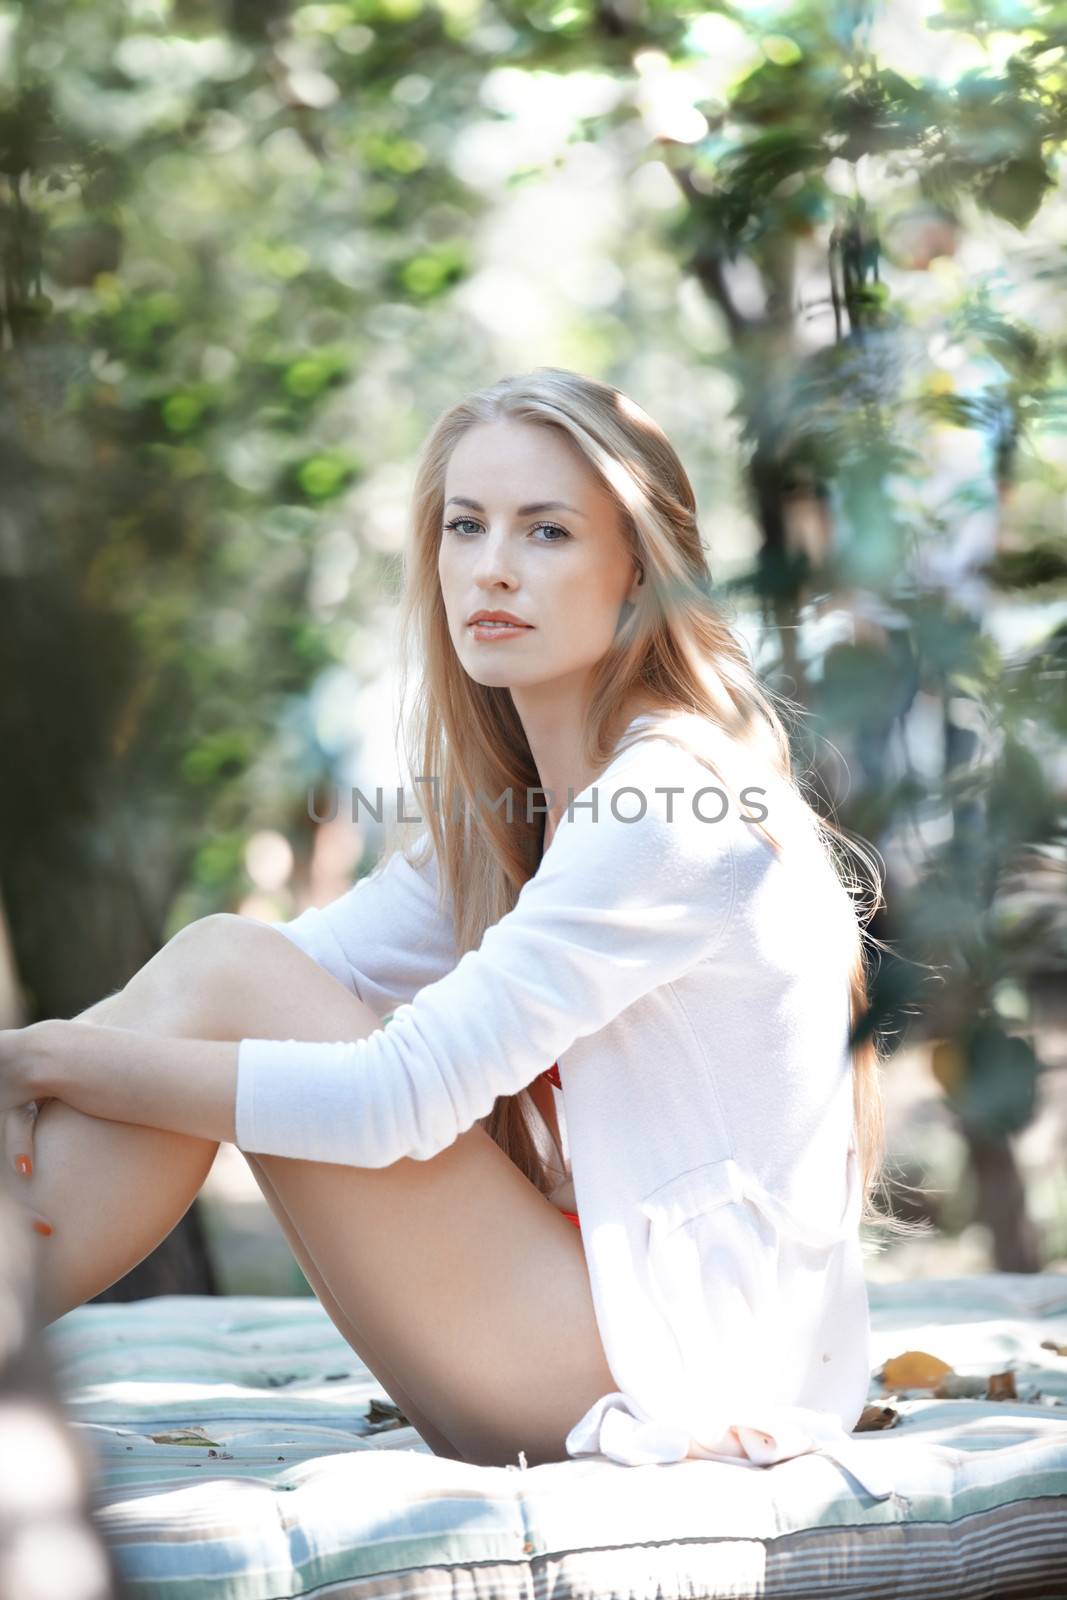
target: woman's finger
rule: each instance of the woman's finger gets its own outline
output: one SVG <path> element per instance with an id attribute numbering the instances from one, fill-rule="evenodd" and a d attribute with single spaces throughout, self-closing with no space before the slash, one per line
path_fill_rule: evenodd
<path id="1" fill-rule="evenodd" d="M 34 1133 L 39 1107 L 36 1100 L 10 1110 L 4 1120 L 5 1158 L 8 1166 L 21 1176 L 28 1177 L 33 1173 Z"/>
<path id="2" fill-rule="evenodd" d="M 20 1209 L 26 1217 L 29 1224 L 35 1232 L 45 1237 L 51 1236 L 54 1231 L 51 1222 L 35 1209 L 20 1204 Z"/>

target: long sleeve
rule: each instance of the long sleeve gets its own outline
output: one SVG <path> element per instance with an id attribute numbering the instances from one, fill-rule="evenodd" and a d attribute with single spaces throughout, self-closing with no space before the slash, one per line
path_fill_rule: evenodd
<path id="1" fill-rule="evenodd" d="M 239 1045 L 235 1135 L 238 1147 L 254 1152 L 374 1168 L 408 1157 L 428 1160 L 489 1112 L 498 1096 L 518 1092 L 575 1040 L 595 1033 L 643 995 L 678 977 L 710 953 L 729 923 L 735 882 L 729 820 L 716 824 L 695 816 L 690 794 L 712 782 L 705 768 L 672 746 L 654 742 L 628 750 L 577 798 L 572 817 L 562 819 L 536 873 L 522 888 L 512 910 L 487 929 L 478 948 L 396 1010 L 388 1024 L 360 1041 L 330 1043 L 245 1039 Z M 617 786 L 629 789 L 618 801 L 619 818 L 609 802 Z M 597 813 L 580 808 L 597 789 Z M 635 790 L 646 804 L 641 819 L 627 821 L 638 809 Z"/>
<path id="2" fill-rule="evenodd" d="M 289 922 L 269 924 L 288 938 L 373 1010 L 380 1019 L 453 968 L 457 961 L 450 907 L 440 908 L 437 899 L 438 866 L 432 853 L 426 864 L 416 869 L 398 851 L 324 908 L 309 907 Z"/>

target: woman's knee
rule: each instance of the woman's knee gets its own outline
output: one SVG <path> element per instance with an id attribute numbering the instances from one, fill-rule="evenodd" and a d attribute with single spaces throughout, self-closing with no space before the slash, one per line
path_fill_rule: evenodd
<path id="1" fill-rule="evenodd" d="M 260 925 L 232 913 L 213 913 L 181 928 L 131 979 L 120 997 L 134 1005 L 150 1008 L 159 1028 L 182 1035 L 205 1037 L 227 1037 L 224 1028 L 234 976 L 248 965 L 252 942 Z"/>
<path id="2" fill-rule="evenodd" d="M 164 949 L 175 952 L 166 978 L 173 991 L 188 996 L 201 1026 L 189 1030 L 205 1037 L 226 1038 L 256 1037 L 322 1039 L 361 1037 L 380 1025 L 378 1017 L 358 996 L 291 940 L 266 923 L 233 913 L 215 913 L 185 927 Z"/>

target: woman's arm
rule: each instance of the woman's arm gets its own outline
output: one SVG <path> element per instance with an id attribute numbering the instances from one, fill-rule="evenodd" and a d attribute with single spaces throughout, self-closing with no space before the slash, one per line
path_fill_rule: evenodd
<path id="1" fill-rule="evenodd" d="M 658 752 L 640 759 L 631 751 L 624 772 L 646 796 L 648 811 L 633 823 L 607 812 L 609 786 L 599 816 L 581 813 L 559 826 L 535 876 L 524 885 L 514 909 L 487 930 L 479 948 L 396 1010 L 388 1026 L 355 1041 L 330 1043 L 249 1037 L 237 1042 L 145 1038 L 142 1034 L 75 1023 L 46 1023 L 44 1069 L 33 1082 L 6 1086 L 8 1105 L 51 1094 L 92 1115 L 233 1142 L 247 1151 L 365 1167 L 386 1167 L 402 1157 L 427 1160 L 491 1110 L 497 1096 L 517 1093 L 576 1039 L 595 1033 L 641 996 L 679 976 L 708 955 L 726 933 L 733 905 L 734 875 L 730 834 L 738 821 L 698 821 L 686 791 L 705 786 L 705 768 Z M 5 1043 L 34 1031 L 0 1037 L 0 1072 Z M 684 795 L 671 812 L 661 795 Z"/>
<path id="2" fill-rule="evenodd" d="M 728 929 L 734 903 L 733 835 L 746 826 L 735 812 L 716 822 L 693 803 L 709 787 L 707 770 L 688 754 L 633 747 L 573 803 L 574 818 L 561 821 L 534 877 L 524 884 L 513 909 L 487 929 L 478 949 L 466 952 L 453 969 L 395 1010 L 387 1026 L 348 1044 L 247 1037 L 239 1042 L 235 1130 L 237 1147 L 252 1152 L 370 1168 L 387 1166 L 402 1158 L 428 1160 L 491 1111 L 496 1099 L 521 1090 L 576 1040 L 594 1034 L 649 991 L 675 980 L 711 954 Z M 611 804 L 614 777 L 625 793 L 618 815 Z M 639 817 L 630 821 L 635 790 L 646 802 Z M 585 797 L 594 787 L 601 802 L 596 809 Z"/>
<path id="3" fill-rule="evenodd" d="M 96 1024 L 53 1019 L 21 1029 L 0 1031 L 0 1115 L 53 1097 L 88 1115 L 234 1143 L 238 1043 L 165 1037 Z M 416 870 L 399 851 L 324 908 L 309 908 L 290 922 L 271 925 L 382 1016 L 449 971 L 456 961 L 451 914 L 437 902 L 438 869 L 435 858 Z M 20 1140 L 25 1149 L 32 1149 L 32 1122 Z"/>
<path id="4" fill-rule="evenodd" d="M 0 1113 L 32 1100 L 53 1097 L 86 1114 L 115 1121 L 133 1123 L 219 1141 L 235 1142 L 235 1111 L 238 1047 L 237 1042 L 162 1037 L 140 1031 L 55 1019 L 21 1029 L 0 1031 Z"/>

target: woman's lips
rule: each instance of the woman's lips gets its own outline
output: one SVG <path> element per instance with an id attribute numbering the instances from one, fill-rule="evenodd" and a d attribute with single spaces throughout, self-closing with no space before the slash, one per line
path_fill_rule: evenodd
<path id="1" fill-rule="evenodd" d="M 493 622 L 481 620 L 467 625 L 476 640 L 484 640 L 512 638 L 533 630 L 530 625 Z"/>

